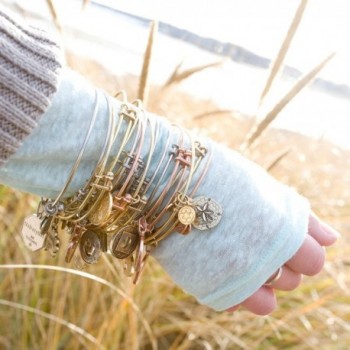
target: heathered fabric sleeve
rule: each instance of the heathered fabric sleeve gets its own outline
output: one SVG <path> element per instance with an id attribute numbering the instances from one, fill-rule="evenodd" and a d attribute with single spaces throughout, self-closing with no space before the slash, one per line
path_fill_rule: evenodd
<path id="1" fill-rule="evenodd" d="M 294 255 L 301 245 L 307 231 L 308 216 L 310 211 L 308 202 L 293 190 L 275 180 L 261 168 L 238 154 L 206 139 L 205 144 L 213 154 L 212 164 L 197 194 L 211 197 L 221 204 L 223 211 L 222 219 L 218 226 L 208 231 L 193 230 L 188 236 L 173 233 L 154 250 L 153 254 L 178 285 L 197 298 L 199 302 L 218 310 L 223 310 L 241 302 L 253 293 L 282 265 Z M 51 106 L 40 120 L 38 126 L 19 149 L 0 170 L 0 181 L 13 187 L 47 197 L 55 197 L 63 185 L 76 157 L 89 124 L 89 120 L 94 107 L 95 89 L 77 74 L 67 70 L 64 74 L 58 93 L 54 97 Z M 108 110 L 106 98 L 101 98 L 95 127 L 87 146 L 82 162 L 71 186 L 71 191 L 77 190 L 89 177 L 99 155 L 105 138 Z M 161 136 L 156 145 L 155 157 L 162 153 L 167 137 L 171 137 L 170 144 L 177 142 L 177 135 L 166 120 L 153 116 L 149 116 L 158 124 Z M 112 100 L 117 113 L 120 106 L 118 101 Z"/>
<path id="2" fill-rule="evenodd" d="M 9 157 L 16 152 L 24 140 L 37 126 L 38 120 L 48 108 L 53 96 L 57 89 L 61 66 L 61 52 L 56 42 L 50 38 L 48 34 L 41 30 L 20 24 L 20 22 L 7 15 L 0 6 L 0 165 L 4 164 Z"/>
<path id="3" fill-rule="evenodd" d="M 293 256 L 302 243 L 307 230 L 309 207 L 307 201 L 289 188 L 277 182 L 262 169 L 234 152 L 206 139 L 205 143 L 213 155 L 212 165 L 197 194 L 213 198 L 220 203 L 224 210 L 222 220 L 216 228 L 203 232 L 193 231 L 187 237 L 173 233 L 155 249 L 154 255 L 178 284 L 201 302 L 217 310 L 223 310 L 244 300 L 255 291 L 286 261 Z M 41 30 L 21 26 L 0 10 L 0 166 L 0 182 L 10 186 L 46 197 L 55 197 L 65 182 L 88 128 L 95 98 L 95 89 L 78 75 L 67 70 L 60 74 L 59 47 Z M 70 188 L 70 193 L 81 187 L 89 177 L 98 158 L 105 138 L 108 111 L 106 98 L 101 98 L 98 113 L 98 118 L 78 171 Z M 166 120 L 150 115 L 158 125 L 161 135 L 157 142 L 155 155 L 160 155 L 168 137 L 176 144 L 177 135 Z M 115 111 L 119 109 L 118 101 L 113 100 Z"/>

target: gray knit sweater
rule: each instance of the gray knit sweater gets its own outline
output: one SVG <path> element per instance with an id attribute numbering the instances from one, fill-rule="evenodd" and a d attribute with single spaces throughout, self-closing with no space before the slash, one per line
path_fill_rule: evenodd
<path id="1" fill-rule="evenodd" d="M 35 28 L 19 25 L 20 21 L 10 17 L 0 8 L 0 166 L 4 163 L 19 147 L 26 136 L 30 134 L 37 125 L 37 121 L 49 106 L 52 98 L 57 89 L 61 66 L 60 51 L 55 41 L 51 40 L 46 32 Z"/>

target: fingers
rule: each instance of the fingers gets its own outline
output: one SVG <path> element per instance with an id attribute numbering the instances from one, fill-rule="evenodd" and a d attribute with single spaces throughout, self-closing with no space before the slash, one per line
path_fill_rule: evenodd
<path id="1" fill-rule="evenodd" d="M 302 280 L 302 276 L 301 273 L 298 273 L 294 271 L 287 266 L 283 266 L 281 275 L 278 279 L 278 280 L 274 281 L 270 286 L 272 288 L 285 291 L 289 291 L 293 290 L 299 286 Z"/>
<path id="2" fill-rule="evenodd" d="M 325 259 L 325 249 L 321 246 L 328 246 L 334 243 L 340 235 L 337 231 L 318 219 L 314 213 L 311 213 L 309 219 L 308 234 L 299 250 L 283 267 L 281 275 L 269 286 L 265 285 L 239 305 L 234 306 L 226 311 L 232 312 L 243 306 L 248 310 L 257 315 L 266 315 L 272 312 L 276 307 L 276 299 L 273 289 L 288 291 L 293 290 L 298 287 L 302 280 L 302 275 L 306 275 L 313 276 L 320 272 L 323 267 Z M 274 280 L 276 273 L 269 278 Z"/>
<path id="3" fill-rule="evenodd" d="M 276 298 L 273 289 L 268 286 L 262 286 L 253 294 L 242 302 L 241 304 L 233 306 L 225 311 L 232 312 L 238 310 L 242 306 L 251 312 L 257 315 L 267 315 L 271 313 L 276 307 Z"/>
<path id="4" fill-rule="evenodd" d="M 242 306 L 251 312 L 257 315 L 266 315 L 272 312 L 276 307 L 276 299 L 274 294 L 273 289 L 277 289 L 285 291 L 290 291 L 298 287 L 301 282 L 302 278 L 301 274 L 295 272 L 286 266 L 283 266 L 281 277 L 270 286 L 263 286 L 256 292 L 252 296 L 245 300 L 242 304 L 234 306 L 226 310 L 229 312 L 233 312 L 237 310 Z"/>
<path id="5" fill-rule="evenodd" d="M 294 271 L 305 275 L 312 276 L 320 272 L 323 267 L 325 259 L 325 251 L 313 237 L 307 234 L 302 246 L 297 252 L 285 265 L 289 268 Z"/>
<path id="6" fill-rule="evenodd" d="M 267 286 L 262 286 L 258 291 L 244 301 L 241 305 L 251 312 L 257 315 L 266 315 L 272 312 L 276 307 L 276 300 L 275 295 L 273 289 Z"/>
<path id="7" fill-rule="evenodd" d="M 338 232 L 317 218 L 317 216 L 313 213 L 310 214 L 309 221 L 308 232 L 320 245 L 324 246 L 328 246 L 334 243 L 340 235 Z"/>
<path id="8" fill-rule="evenodd" d="M 323 267 L 325 259 L 325 252 L 322 246 L 328 246 L 334 243 L 340 235 L 332 228 L 318 219 L 314 213 L 311 213 L 309 220 L 308 234 L 305 239 L 303 244 L 297 252 L 285 265 L 295 272 L 307 275 L 312 276 L 320 272 Z"/>

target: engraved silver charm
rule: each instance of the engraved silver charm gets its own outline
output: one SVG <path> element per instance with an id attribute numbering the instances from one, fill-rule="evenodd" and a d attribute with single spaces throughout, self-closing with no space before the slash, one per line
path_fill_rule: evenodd
<path id="1" fill-rule="evenodd" d="M 22 228 L 21 233 L 22 238 L 24 243 L 27 248 L 33 251 L 37 251 L 43 248 L 45 243 L 46 235 L 42 233 L 41 228 L 42 222 L 35 213 L 25 218 Z"/>
<path id="2" fill-rule="evenodd" d="M 139 236 L 136 228 L 130 225 L 129 225 L 120 229 L 112 238 L 110 246 L 111 254 L 115 257 L 119 259 L 124 259 L 131 255 L 135 250 L 139 242 Z"/>
<path id="3" fill-rule="evenodd" d="M 101 244 L 100 239 L 98 234 L 93 231 L 87 230 L 89 231 L 84 232 L 80 239 L 79 246 L 81 256 L 84 261 L 89 264 L 92 264 L 97 262 L 101 255 Z"/>
<path id="4" fill-rule="evenodd" d="M 220 222 L 222 215 L 222 211 L 223 213 L 221 206 L 217 202 L 210 198 L 204 196 L 200 196 L 193 199 L 192 205 L 194 206 L 196 213 L 196 218 L 192 225 L 199 230 L 204 230 L 212 228 L 216 226 Z"/>

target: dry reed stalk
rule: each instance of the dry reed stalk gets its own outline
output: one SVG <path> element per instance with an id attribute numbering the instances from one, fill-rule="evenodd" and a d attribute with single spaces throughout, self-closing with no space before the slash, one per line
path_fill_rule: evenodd
<path id="1" fill-rule="evenodd" d="M 175 338 L 175 339 L 170 346 L 168 350 L 178 350 L 179 345 L 183 343 L 187 337 L 187 336 L 181 333 Z"/>
<path id="2" fill-rule="evenodd" d="M 57 12 L 56 7 L 54 3 L 54 0 L 47 0 L 47 3 L 52 16 L 55 24 L 59 31 L 62 32 L 62 27 L 60 19 Z"/>
<path id="3" fill-rule="evenodd" d="M 167 87 L 173 84 L 177 84 L 191 76 L 197 73 L 207 69 L 210 68 L 218 67 L 222 65 L 224 61 L 220 61 L 211 63 L 203 65 L 188 69 L 182 72 L 179 72 L 183 62 L 177 65 L 174 71 L 170 77 L 164 85 L 164 87 Z"/>
<path id="4" fill-rule="evenodd" d="M 279 327 L 284 327 L 290 331 L 291 331 L 303 341 L 303 336 L 296 331 L 294 331 L 288 326 L 293 319 L 300 319 L 301 316 L 306 315 L 319 308 L 324 305 L 326 305 L 327 301 L 331 300 L 337 296 L 337 291 L 331 291 L 316 300 L 312 300 L 308 303 L 306 303 L 291 311 L 279 319 L 274 320 Z M 253 348 L 257 347 L 270 335 L 265 333 L 260 337 L 253 342 Z M 318 349 L 318 347 L 315 348 Z"/>
<path id="5" fill-rule="evenodd" d="M 150 30 L 146 49 L 143 60 L 143 64 L 139 82 L 138 98 L 143 101 L 143 103 L 146 107 L 149 93 L 149 80 L 151 63 L 154 50 L 155 43 L 156 37 L 158 30 L 158 21 L 152 21 L 150 28 Z"/>
<path id="6" fill-rule="evenodd" d="M 291 148 L 287 148 L 278 154 L 273 161 L 272 161 L 265 167 L 266 171 L 271 172 L 286 156 L 291 152 Z"/>
<path id="7" fill-rule="evenodd" d="M 340 282 L 348 284 L 350 280 L 348 269 L 350 251 L 344 244 L 338 244 L 329 251 L 334 257 L 334 274 L 339 281 L 324 274 L 306 280 L 294 293 L 279 292 L 279 307 L 272 316 L 263 318 L 255 317 L 242 310 L 233 314 L 212 312 L 198 305 L 190 298 L 184 299 L 176 288 L 171 287 L 170 279 L 157 268 L 141 282 L 135 295 L 141 314 L 152 328 L 154 342 L 158 342 L 160 349 L 167 348 L 177 335 L 180 340 L 172 347 L 176 349 L 184 344 L 183 349 L 249 349 L 347 349 L 350 342 L 349 313 L 350 297 L 349 288 L 339 288 Z M 115 288 L 123 282 L 110 261 L 110 265 L 103 264 L 99 272 L 110 282 L 109 288 L 96 288 L 94 281 L 75 281 L 69 274 L 61 281 L 70 285 L 69 292 L 63 287 L 59 297 L 67 301 L 64 319 L 73 323 L 97 337 L 107 349 L 129 349 L 125 339 L 128 334 L 128 300 L 124 304 L 124 311 Z M 317 157 L 313 161 L 301 164 L 291 157 L 286 158 L 286 182 L 298 186 L 301 173 L 306 170 L 314 175 L 310 178 L 317 181 L 317 200 L 323 211 L 322 216 L 342 224 L 344 231 L 343 241 L 349 238 L 349 205 L 340 208 L 326 204 L 343 199 L 349 204 L 350 193 L 348 189 L 349 156 L 342 152 L 338 159 L 332 152 L 329 160 L 324 148 L 318 147 Z M 0 320 L 0 349 L 6 340 L 7 349 L 51 348 L 88 349 L 90 344 L 83 346 L 81 335 L 72 337 L 65 327 L 60 329 L 60 344 L 53 344 L 47 336 L 47 322 L 40 316 L 33 318 L 33 314 L 3 305 Z M 40 309 L 55 315 L 59 313 L 60 302 L 53 299 L 53 275 L 28 274 L 10 267 L 8 273 L 1 274 L 0 294 L 7 300 L 18 301 L 25 305 L 40 305 Z M 24 213 L 29 213 L 30 202 L 27 197 L 2 188 L 0 211 L 0 228 L 3 233 L 0 240 L 2 251 L 0 263 L 31 261 L 37 258 L 20 248 L 18 233 Z M 313 153 L 309 143 L 301 143 L 300 139 L 289 138 L 275 148 L 283 148 L 294 142 L 307 153 L 306 158 L 310 160 Z M 324 303 L 313 304 L 315 299 L 313 292 L 315 288 L 321 295 L 334 290 Z M 305 185 L 305 195 L 310 196 L 315 204 L 313 181 L 304 181 Z M 228 128 L 220 138 L 228 140 L 235 136 L 238 130 Z M 304 314 L 310 319 L 313 329 L 309 332 L 299 318 Z M 150 349 L 148 337 L 140 335 L 140 349 Z M 188 104 L 187 115 L 193 115 L 198 105 Z M 41 263 L 53 264 L 51 258 L 43 255 Z M 162 331 L 169 324 L 173 327 L 162 337 Z M 39 333 L 34 321 L 41 324 L 43 330 Z M 259 156 L 262 164 L 267 155 L 261 152 Z M 332 164 L 334 169 L 324 168 L 325 163 Z M 177 106 L 173 104 L 166 107 L 171 110 Z M 330 188 L 325 182 L 332 179 Z M 320 307 L 329 313 L 320 313 Z M 313 305 L 304 310 L 303 305 Z M 143 328 L 139 326 L 139 331 L 144 333 Z M 102 324 L 104 329 L 98 334 Z M 187 341 L 190 334 L 191 342 Z"/>
<path id="8" fill-rule="evenodd" d="M 140 344 L 138 324 L 135 312 L 130 308 L 128 308 L 128 323 L 129 339 L 129 343 L 128 348 L 131 350 L 136 350 L 140 349 Z"/>
<path id="9" fill-rule="evenodd" d="M 303 16 L 308 0 L 301 0 L 301 1 L 295 14 L 294 17 L 278 53 L 270 69 L 270 73 L 262 93 L 260 97 L 259 105 L 263 104 L 264 99 L 270 90 L 274 82 L 278 76 L 281 71 L 282 66 L 283 68 L 284 61 L 290 47 L 292 41 L 303 17 Z"/>
<path id="10" fill-rule="evenodd" d="M 243 152 L 250 148 L 261 136 L 266 129 L 274 120 L 287 104 L 306 86 L 313 81 L 313 80 L 325 65 L 334 57 L 335 53 L 332 53 L 323 60 L 315 67 L 296 82 L 295 84 L 287 93 L 272 109 L 262 120 L 258 125 L 253 128 L 253 129 L 248 135 L 246 139 L 240 147 Z"/>
<path id="11" fill-rule="evenodd" d="M 193 116 L 192 119 L 195 120 L 201 119 L 207 117 L 209 117 L 215 115 L 228 114 L 232 113 L 232 110 L 224 110 L 216 109 L 218 110 L 214 110 L 206 112 Z"/>
<path id="12" fill-rule="evenodd" d="M 34 313 L 34 314 L 48 319 L 56 323 L 66 327 L 75 333 L 85 338 L 97 346 L 98 346 L 97 339 L 89 333 L 83 329 L 72 323 L 65 320 L 64 319 L 43 311 L 32 307 L 11 301 L 2 299 L 0 299 L 0 305 L 6 306 L 17 309 L 27 312 Z M 104 349 L 104 347 L 99 346 L 98 349 Z"/>
<path id="13" fill-rule="evenodd" d="M 49 270 L 58 272 L 69 273 L 67 274 L 83 277 L 84 279 L 91 280 L 96 283 L 107 287 L 121 297 L 124 301 L 119 305 L 124 305 L 131 308 L 138 317 L 148 337 L 150 344 L 151 350 L 157 350 L 157 343 L 151 327 L 138 306 L 130 295 L 120 288 L 119 288 L 112 283 L 103 278 L 97 276 L 86 272 L 63 267 L 51 265 L 43 265 L 33 264 L 27 263 L 29 264 L 0 264 L 0 269 L 20 269 Z M 57 288 L 57 287 L 52 290 L 66 294 L 62 288 Z M 58 296 L 54 297 L 51 294 L 52 300 L 59 300 Z M 82 286 L 88 287 L 88 284 L 82 284 Z M 64 309 L 64 307 L 58 307 L 58 310 Z M 61 330 L 57 332 L 61 335 Z M 95 338 L 96 342 L 99 340 Z M 81 291 L 82 295 L 84 293 Z"/>
<path id="14" fill-rule="evenodd" d="M 82 11 L 84 11 L 90 2 L 90 0 L 83 0 L 82 5 Z"/>

